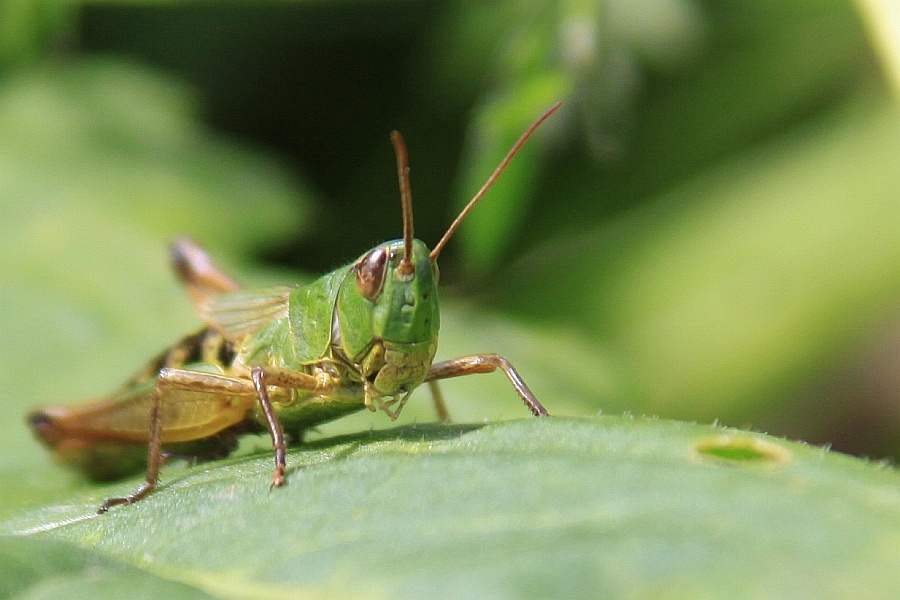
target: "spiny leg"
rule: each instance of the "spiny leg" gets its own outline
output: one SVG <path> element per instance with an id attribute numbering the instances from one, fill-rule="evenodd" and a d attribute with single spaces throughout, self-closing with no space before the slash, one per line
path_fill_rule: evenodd
<path id="1" fill-rule="evenodd" d="M 496 354 L 488 353 L 459 358 L 432 364 L 425 381 L 430 383 L 439 380 L 468 375 L 493 372 L 499 368 L 503 371 L 533 415 L 538 416 L 548 416 L 547 412 L 528 387 L 511 363 L 505 358 Z"/>

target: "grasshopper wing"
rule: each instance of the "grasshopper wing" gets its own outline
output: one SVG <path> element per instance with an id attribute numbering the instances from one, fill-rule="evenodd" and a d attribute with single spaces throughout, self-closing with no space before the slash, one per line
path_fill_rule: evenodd
<path id="1" fill-rule="evenodd" d="M 209 326 L 218 331 L 229 341 L 235 343 L 262 330 L 272 322 L 281 320 L 289 315 L 290 294 L 295 288 L 283 286 L 258 290 L 240 290 L 224 293 L 207 299 L 198 306 L 199 315 Z"/>
<path id="2" fill-rule="evenodd" d="M 259 290 L 240 290 L 224 293 L 206 300 L 199 308 L 200 315 L 209 326 L 218 331 L 230 342 L 240 345 L 240 354 L 251 361 L 244 364 L 257 364 L 252 357 L 264 362 L 261 356 L 273 357 L 273 352 L 277 349 L 275 358 L 291 355 L 293 360 L 303 363 L 315 362 L 325 354 L 332 338 L 334 310 L 337 295 L 341 284 L 349 270 L 339 269 L 323 276 L 307 285 L 298 288 L 285 286 Z"/>

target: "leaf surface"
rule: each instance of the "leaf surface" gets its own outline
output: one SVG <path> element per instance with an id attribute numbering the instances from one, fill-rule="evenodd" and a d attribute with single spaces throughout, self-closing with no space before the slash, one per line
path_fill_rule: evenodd
<path id="1" fill-rule="evenodd" d="M 837 598 L 842 597 L 891 598 L 900 592 L 900 477 L 890 468 L 755 433 L 663 420 L 603 417 L 587 419 L 526 419 L 483 426 L 421 425 L 322 440 L 289 453 L 289 485 L 269 492 L 271 458 L 266 451 L 188 469 L 167 468 L 164 487 L 141 503 L 95 517 L 93 510 L 104 497 L 130 491 L 135 481 L 73 493 L 68 499 L 16 515 L 2 524 L 2 532 L 90 549 L 114 564 L 123 563 L 225 599 L 305 596 L 510 598 L 567 597 L 754 597 Z"/>

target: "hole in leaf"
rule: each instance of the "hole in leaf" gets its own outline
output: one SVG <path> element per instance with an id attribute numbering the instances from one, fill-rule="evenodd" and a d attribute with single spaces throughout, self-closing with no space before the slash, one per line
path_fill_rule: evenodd
<path id="1" fill-rule="evenodd" d="M 732 464 L 782 464 L 789 459 L 790 453 L 782 447 L 769 441 L 750 436 L 724 434 L 715 437 L 698 440 L 694 447 L 702 457 Z"/>

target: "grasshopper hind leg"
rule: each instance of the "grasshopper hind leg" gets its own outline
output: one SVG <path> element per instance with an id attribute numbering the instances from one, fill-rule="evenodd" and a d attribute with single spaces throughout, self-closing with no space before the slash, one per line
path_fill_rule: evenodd
<path id="1" fill-rule="evenodd" d="M 220 294 L 237 290 L 240 286 L 227 275 L 215 266 L 207 253 L 198 245 L 188 238 L 179 238 L 169 246 L 169 256 L 172 267 L 178 279 L 185 287 L 196 305 Z"/>
<path id="2" fill-rule="evenodd" d="M 195 432 L 196 440 L 230 430 L 239 431 L 243 424 L 247 412 L 256 401 L 256 391 L 249 381 L 215 374 L 168 367 L 160 370 L 151 399 L 149 443 L 145 481 L 132 495 L 107 499 L 98 509 L 98 513 L 104 513 L 114 506 L 139 502 L 158 486 L 160 469 L 165 461 L 163 449 L 163 428 L 164 406 L 167 402 L 180 402 L 211 400 L 217 403 L 218 422 L 211 425 L 203 424 L 202 431 Z"/>
<path id="3" fill-rule="evenodd" d="M 111 507 L 123 504 L 131 504 L 142 499 L 152 492 L 157 487 L 159 471 L 164 461 L 161 451 L 161 424 L 160 389 L 158 384 L 154 394 L 151 412 L 151 432 L 146 481 L 138 487 L 136 491 L 129 496 L 110 498 L 103 502 L 96 512 L 102 514 L 108 511 Z"/>

